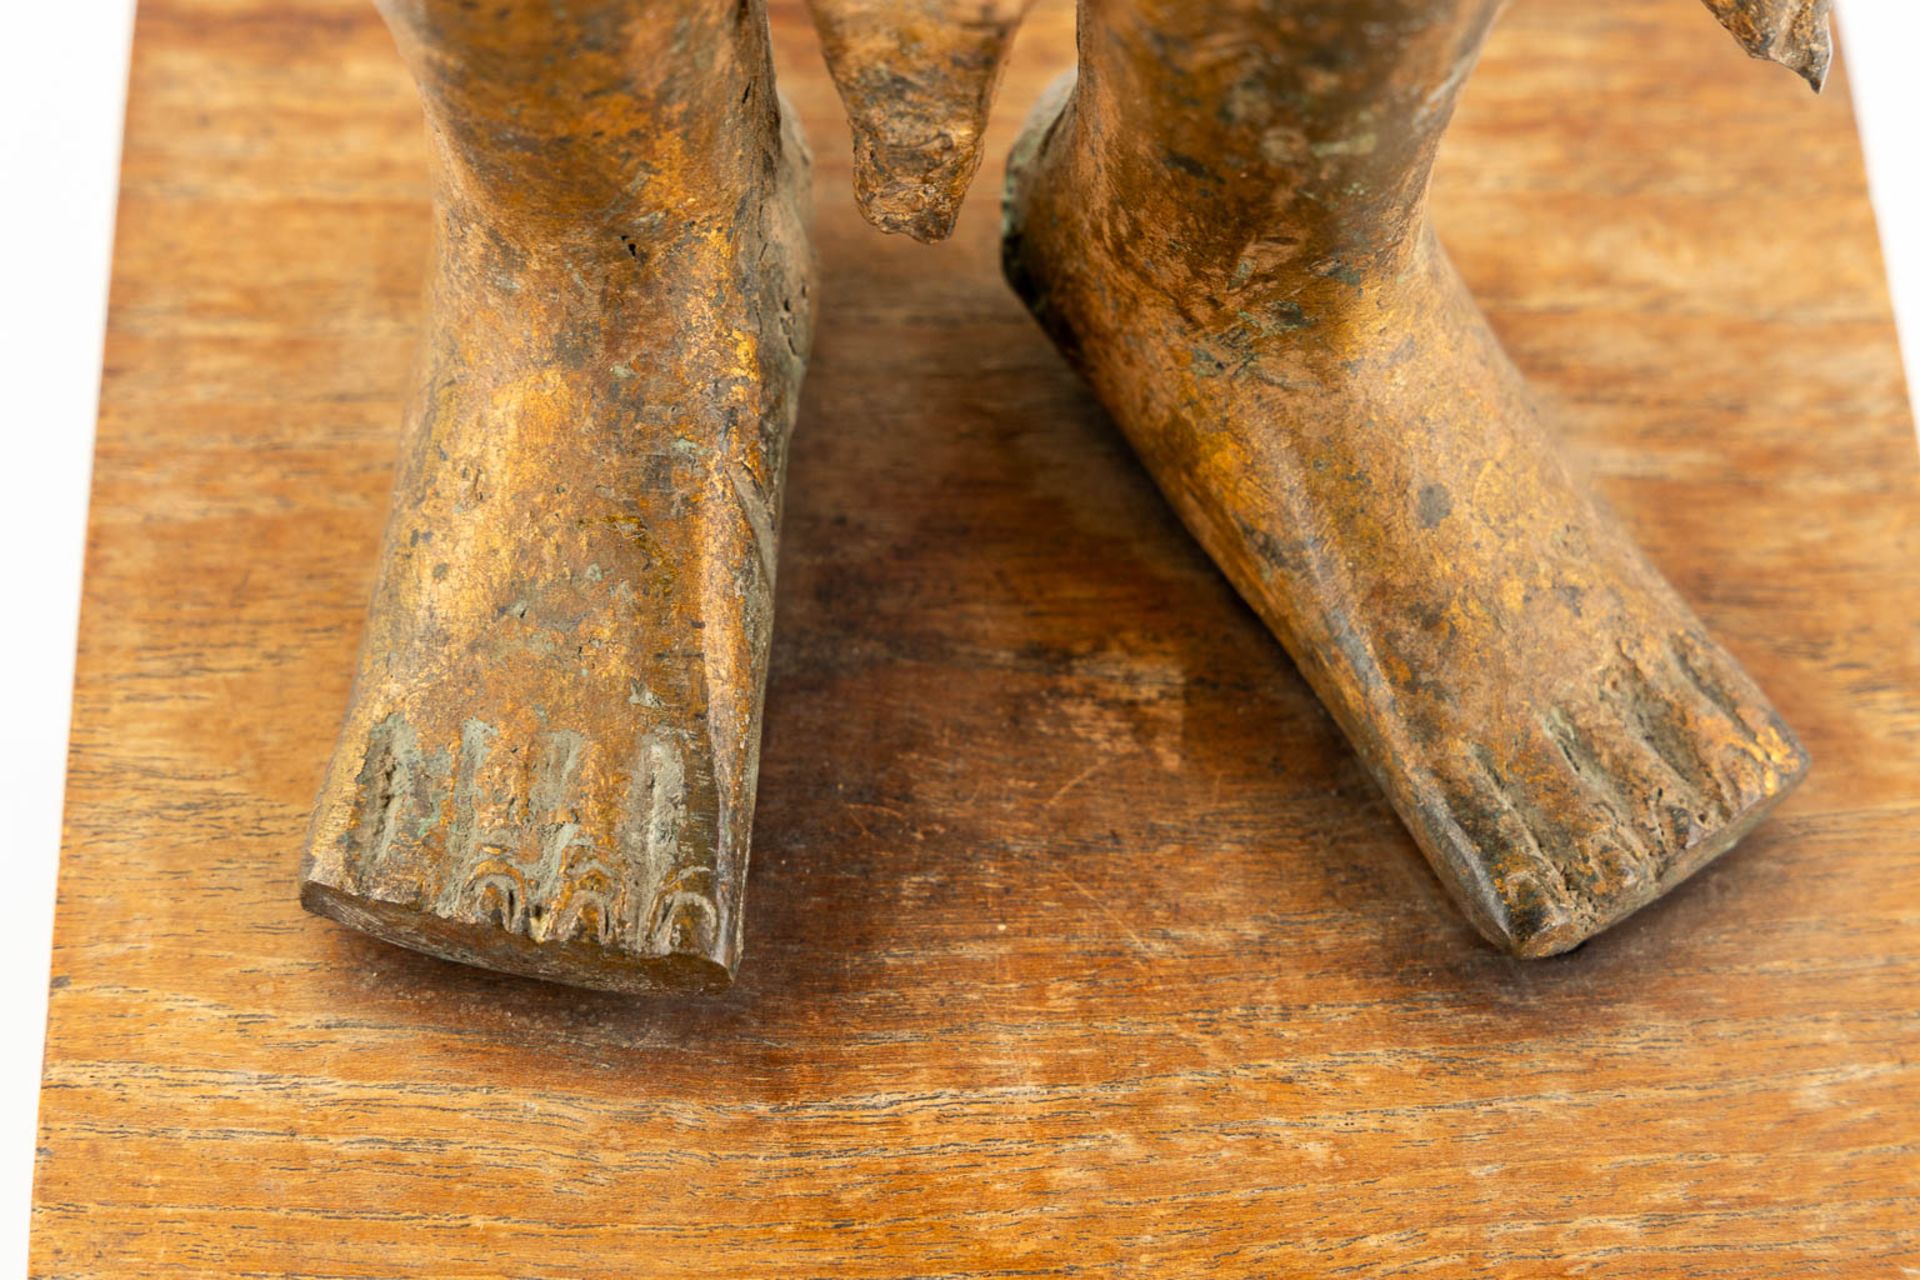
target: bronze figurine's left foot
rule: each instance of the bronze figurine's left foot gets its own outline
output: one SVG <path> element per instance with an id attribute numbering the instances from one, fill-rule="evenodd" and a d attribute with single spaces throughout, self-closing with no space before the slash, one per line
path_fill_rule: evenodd
<path id="1" fill-rule="evenodd" d="M 351 707 L 314 816 L 301 892 L 308 908 L 389 940 L 447 958 L 583 986 L 629 991 L 725 986 L 739 960 L 785 457 L 809 335 L 806 155 L 774 91 L 762 6 L 695 0 L 488 0 L 380 0 L 425 101 L 434 146 L 437 238 L 424 353 Z"/>
<path id="2" fill-rule="evenodd" d="M 1569 475 L 1524 386 L 1430 232 L 1425 215 L 1427 164 L 1497 7 L 1493 0 L 1084 0 L 1080 81 L 1041 106 L 1010 162 L 1005 251 L 1008 277 L 1104 402 L 1190 529 L 1291 652 L 1464 911 L 1487 938 L 1522 956 L 1563 952 L 1664 892 L 1736 841 L 1800 780 L 1807 757 L 1772 707 L 1608 516 Z"/>

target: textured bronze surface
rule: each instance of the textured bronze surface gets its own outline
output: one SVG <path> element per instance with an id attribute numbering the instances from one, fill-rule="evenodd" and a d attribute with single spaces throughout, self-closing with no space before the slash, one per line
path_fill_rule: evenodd
<path id="1" fill-rule="evenodd" d="M 1775 61 L 1801 75 L 1817 91 L 1824 86 L 1832 56 L 1829 22 L 1830 0 L 1704 0 L 1708 8 L 1753 57 Z"/>
<path id="2" fill-rule="evenodd" d="M 1011 158 L 1004 262 L 1011 281 L 1115 417 L 1187 525 L 1287 647 L 1406 822 L 1450 892 L 1486 937 L 1522 956 L 1562 952 L 1656 897 L 1732 844 L 1802 777 L 1807 757 L 1766 700 L 1562 462 L 1536 406 L 1431 232 L 1425 199 L 1434 152 L 1499 6 L 1492 0 L 1083 0 L 1078 83 L 1056 85 Z"/>
<path id="3" fill-rule="evenodd" d="M 853 131 L 856 195 L 863 215 L 882 230 L 907 233 L 922 242 L 946 239 L 979 163 L 988 116 L 1013 36 L 1032 0 L 809 0 L 827 64 L 844 102 Z"/>
<path id="4" fill-rule="evenodd" d="M 784 131 L 759 5 L 387 0 L 383 8 L 428 109 L 439 224 L 425 352 L 354 698 L 311 833 L 302 898 L 313 910 L 440 956 L 586 985 L 631 989 L 724 985 L 739 955 L 784 457 L 808 338 L 805 151 Z M 1738 838 L 1804 770 L 1793 736 L 1544 444 L 1529 401 L 1425 227 L 1423 195 L 1434 148 L 1497 5 L 1465 2 L 1088 3 L 1081 12 L 1086 78 L 1056 145 L 1039 155 L 1056 103 L 1029 141 L 1007 263 L 1023 293 L 1106 398 L 1190 525 L 1303 664 L 1482 932 L 1525 955 L 1564 950 L 1677 882 Z M 978 160 L 991 99 L 1027 0 L 814 0 L 811 13 L 853 127 L 857 200 L 874 224 L 930 241 L 947 235 Z M 1708 3 L 1745 45 L 1820 82 L 1826 65 L 1824 3 Z"/>
<path id="5" fill-rule="evenodd" d="M 424 99 L 432 143 L 437 229 L 423 356 L 351 706 L 314 815 L 301 895 L 308 908 L 394 941 L 449 958 L 589 986 L 623 989 L 724 985 L 739 955 L 786 445 L 809 336 L 806 156 L 774 93 L 765 18 L 760 3 L 574 3 L 387 0 L 381 5 Z"/>
<path id="6" fill-rule="evenodd" d="M 979 164 L 983 136 L 1010 44 L 1032 0 L 808 0 L 827 63 L 848 113 L 854 136 L 856 197 L 863 214 L 878 228 L 929 242 L 946 239 Z M 1703 0 L 1709 9 L 1754 57 L 1774 60 L 1803 76 L 1817 90 L 1824 84 L 1831 58 L 1827 0 Z"/>

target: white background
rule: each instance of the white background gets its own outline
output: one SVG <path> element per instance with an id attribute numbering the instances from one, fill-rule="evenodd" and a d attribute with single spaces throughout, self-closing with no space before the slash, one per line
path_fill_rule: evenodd
<path id="1" fill-rule="evenodd" d="M 9 463 L 0 477 L 0 546 L 8 557 L 5 626 L 0 635 L 0 847 L 14 902 L 0 937 L 0 1277 L 25 1274 L 26 1241 L 74 643 L 133 0 L 6 0 L 0 17 L 0 249 L 0 415 Z M 1920 5 L 1913 0 L 1840 0 L 1842 33 L 1901 330 L 1910 388 L 1920 361 L 1920 82 L 1909 66 L 1920 49 Z"/>

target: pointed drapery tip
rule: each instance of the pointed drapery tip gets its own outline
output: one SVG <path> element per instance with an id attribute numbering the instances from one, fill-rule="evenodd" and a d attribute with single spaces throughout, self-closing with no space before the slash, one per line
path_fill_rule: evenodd
<path id="1" fill-rule="evenodd" d="M 1833 60 L 1829 15 L 1831 0 L 1704 0 L 1706 6 L 1753 57 L 1778 63 L 1802 77 L 1817 94 L 1823 89 Z"/>
<path id="2" fill-rule="evenodd" d="M 874 228 L 888 234 L 903 234 L 922 244 L 936 244 L 949 238 L 957 220 L 959 202 L 930 199 L 900 201 L 881 196 L 857 197 L 857 205 L 864 219 Z"/>
<path id="3" fill-rule="evenodd" d="M 924 244 L 946 240 L 953 230 L 963 200 L 981 161 L 980 134 L 956 121 L 935 129 L 930 137 L 925 130 L 914 131 L 918 136 L 903 137 L 897 121 L 881 118 L 870 121 L 854 117 L 854 170 L 856 202 L 865 220 L 883 232 L 905 234 Z"/>
<path id="4" fill-rule="evenodd" d="M 1796 72 L 1809 84 L 1813 92 L 1819 95 L 1823 90 L 1831 67 L 1831 49 L 1823 46 L 1814 57 L 1800 61 L 1789 61 L 1782 59 L 1775 59 Z"/>
<path id="5" fill-rule="evenodd" d="M 964 196 L 979 167 L 985 127 L 1007 52 L 1030 0 L 808 0 L 825 58 L 842 99 L 853 131 L 856 198 L 864 218 L 882 231 L 905 234 L 927 244 L 950 235 Z"/>

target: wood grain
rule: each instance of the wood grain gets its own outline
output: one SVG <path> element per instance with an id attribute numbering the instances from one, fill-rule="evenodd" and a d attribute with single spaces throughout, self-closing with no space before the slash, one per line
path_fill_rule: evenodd
<path id="1" fill-rule="evenodd" d="M 1807 784 L 1741 847 L 1623 927 L 1555 962 L 1510 961 L 1476 941 L 1277 646 L 1178 527 L 1124 446 L 996 277 L 992 183 L 1018 115 L 1071 54 L 1069 15 L 1045 4 L 1019 40 L 981 184 L 950 245 L 930 250 L 867 230 L 849 195 L 848 142 L 801 13 L 777 8 L 784 71 L 817 150 L 823 311 L 793 457 L 741 982 L 719 1000 L 632 1000 L 474 972 L 388 947 L 302 914 L 292 892 L 300 839 L 347 691 L 396 445 L 429 231 L 418 106 L 376 16 L 358 0 L 148 0 L 140 9 L 92 516 L 36 1192 L 35 1275 L 602 1276 L 1898 1276 L 1920 1262 L 1920 477 L 1843 78 L 1821 99 L 1730 49 L 1708 13 L 1677 0 L 1522 0 L 1494 40 L 1441 162 L 1440 229 L 1509 348 L 1570 426 L 1573 447 L 1647 551 L 1777 702 L 1819 762 Z"/>

